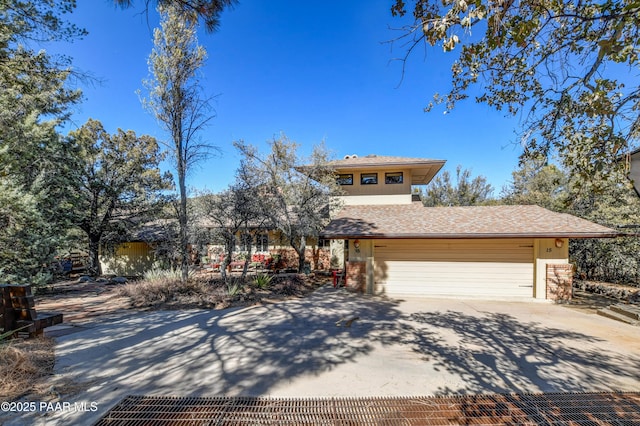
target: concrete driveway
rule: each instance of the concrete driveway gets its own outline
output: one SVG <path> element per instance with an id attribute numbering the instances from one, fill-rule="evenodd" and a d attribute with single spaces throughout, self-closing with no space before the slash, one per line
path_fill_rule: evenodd
<path id="1" fill-rule="evenodd" d="M 91 424 L 123 397 L 130 394 L 192 396 L 381 396 L 438 395 L 457 393 L 518 392 L 637 391 L 640 387 L 640 328 L 551 304 L 435 299 L 390 300 L 351 294 L 342 289 L 325 287 L 304 299 L 242 309 L 219 311 L 162 311 L 126 314 L 116 318 L 102 319 L 84 330 L 58 338 L 56 373 L 90 384 L 85 392 L 64 401 L 74 404 L 71 409 L 36 413 L 7 420 L 7 424 Z M 347 328 L 346 321 L 357 317 Z"/>

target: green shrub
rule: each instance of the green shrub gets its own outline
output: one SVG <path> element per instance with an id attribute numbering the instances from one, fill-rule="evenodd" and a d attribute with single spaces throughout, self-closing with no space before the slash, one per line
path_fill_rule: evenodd
<path id="1" fill-rule="evenodd" d="M 226 284 L 227 290 L 227 295 L 231 297 L 234 297 L 239 294 L 243 291 L 243 284 L 241 280 L 233 279 L 230 278 L 227 282 Z"/>
<path id="2" fill-rule="evenodd" d="M 253 283 L 257 288 L 264 289 L 268 289 L 272 282 L 273 278 L 273 276 L 265 274 L 258 274 L 254 279 Z"/>
<path id="3" fill-rule="evenodd" d="M 143 276 L 143 281 L 165 281 L 163 280 L 172 281 L 180 281 L 182 277 L 182 271 L 179 269 L 158 269 L 154 268 L 145 272 Z M 188 279 L 192 279 L 194 275 L 195 271 L 190 269 L 188 275 Z"/>

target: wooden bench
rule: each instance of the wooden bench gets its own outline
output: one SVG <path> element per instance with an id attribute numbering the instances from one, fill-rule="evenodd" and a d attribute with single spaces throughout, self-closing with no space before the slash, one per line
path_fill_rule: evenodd
<path id="1" fill-rule="evenodd" d="M 17 334 L 27 334 L 31 337 L 42 335 L 45 328 L 63 322 L 63 314 L 52 312 L 36 312 L 34 299 L 30 285 L 9 285 L 5 284 L 0 286 L 0 290 L 2 298 L 2 324 L 5 332 L 15 330 L 14 336 Z"/>

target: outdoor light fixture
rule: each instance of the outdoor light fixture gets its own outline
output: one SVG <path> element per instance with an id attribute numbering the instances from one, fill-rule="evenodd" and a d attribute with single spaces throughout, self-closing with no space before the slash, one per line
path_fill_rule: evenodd
<path id="1" fill-rule="evenodd" d="M 556 239 L 555 240 L 555 245 L 557 248 L 561 248 L 563 246 L 564 242 L 562 239 L 558 238 Z"/>
<path id="2" fill-rule="evenodd" d="M 360 242 L 357 238 L 354 242 L 354 246 L 357 250 L 360 246 Z"/>

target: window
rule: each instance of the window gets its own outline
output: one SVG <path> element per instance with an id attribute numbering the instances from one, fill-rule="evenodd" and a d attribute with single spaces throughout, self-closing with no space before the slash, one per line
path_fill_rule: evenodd
<path id="1" fill-rule="evenodd" d="M 339 174 L 337 179 L 337 183 L 340 185 L 353 185 L 353 174 Z"/>
<path id="2" fill-rule="evenodd" d="M 378 182 L 378 177 L 377 173 L 362 173 L 361 176 L 361 185 L 368 185 L 377 184 Z"/>
<path id="3" fill-rule="evenodd" d="M 240 251 L 245 252 L 249 252 L 251 247 L 252 242 L 252 238 L 250 234 L 241 234 L 240 238 L 240 242 L 239 247 L 240 245 Z"/>
<path id="4" fill-rule="evenodd" d="M 267 252 L 269 248 L 268 235 L 269 234 L 263 233 L 265 234 L 260 234 L 256 235 L 256 251 L 259 252 Z"/>
<path id="5" fill-rule="evenodd" d="M 402 184 L 403 182 L 403 173 L 401 172 L 391 172 L 389 173 L 385 173 L 385 184 Z"/>
<path id="6" fill-rule="evenodd" d="M 331 240 L 327 239 L 319 239 L 317 245 L 318 248 L 329 248 Z"/>

